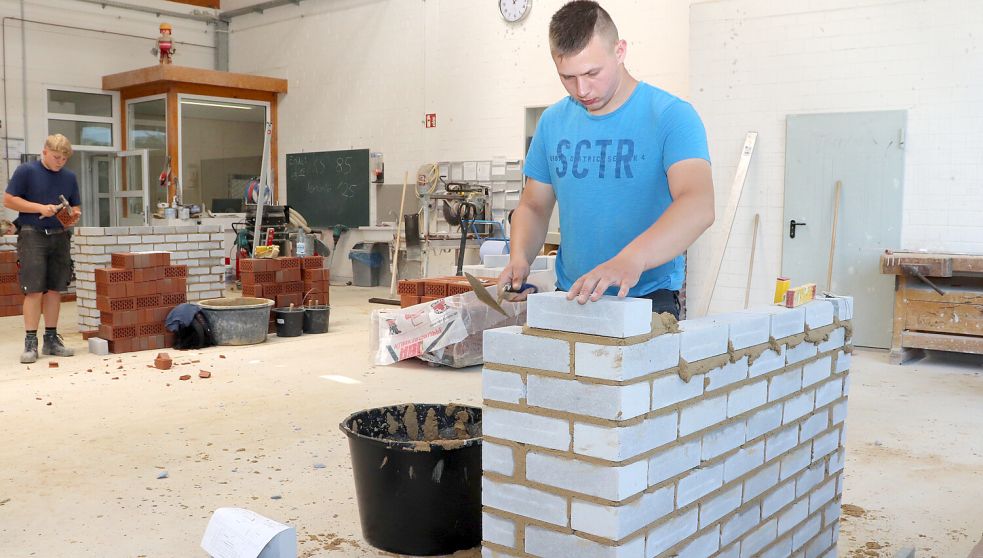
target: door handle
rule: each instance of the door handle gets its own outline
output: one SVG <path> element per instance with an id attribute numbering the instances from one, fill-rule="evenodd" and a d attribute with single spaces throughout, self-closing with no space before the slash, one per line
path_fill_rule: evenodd
<path id="1" fill-rule="evenodd" d="M 789 237 L 794 239 L 796 232 L 796 226 L 806 226 L 806 222 L 798 222 L 793 219 L 790 221 L 789 232 Z"/>

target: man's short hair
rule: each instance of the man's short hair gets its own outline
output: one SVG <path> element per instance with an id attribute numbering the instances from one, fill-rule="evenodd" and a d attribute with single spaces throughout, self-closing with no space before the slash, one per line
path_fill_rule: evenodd
<path id="1" fill-rule="evenodd" d="M 67 137 L 59 133 L 50 135 L 46 138 L 44 146 L 49 150 L 58 152 L 68 157 L 72 156 L 73 150 L 71 144 Z"/>
<path id="2" fill-rule="evenodd" d="M 568 3 L 558 10 L 552 17 L 549 28 L 549 41 L 552 54 L 561 57 L 581 52 L 588 44 L 594 35 L 609 38 L 613 44 L 619 40 L 618 31 L 608 12 L 601 7 L 598 3 L 591 0 L 575 0 Z"/>

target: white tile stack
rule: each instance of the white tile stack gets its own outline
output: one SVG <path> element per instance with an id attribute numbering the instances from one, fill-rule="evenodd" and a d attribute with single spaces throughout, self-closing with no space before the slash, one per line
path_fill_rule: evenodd
<path id="1" fill-rule="evenodd" d="M 717 557 L 748 558 L 752 556 L 814 558 L 835 556 L 844 458 L 843 437 L 849 382 L 852 300 L 818 300 L 796 309 L 771 307 L 680 322 L 677 333 L 651 327 L 650 302 L 610 298 L 585 306 L 564 300 L 565 293 L 543 293 L 529 298 L 527 327 L 513 326 L 485 332 L 483 383 L 483 556 L 590 558 Z"/>
<path id="2" fill-rule="evenodd" d="M 184 225 L 178 226 L 84 227 L 76 228 L 72 238 L 72 255 L 75 266 L 79 327 L 84 331 L 98 328 L 100 317 L 96 305 L 95 268 L 110 267 L 111 254 L 119 252 L 170 251 L 172 265 L 188 265 L 187 294 L 189 302 L 222 296 L 224 286 L 225 260 L 226 255 L 222 248 L 223 233 L 220 225 Z"/>

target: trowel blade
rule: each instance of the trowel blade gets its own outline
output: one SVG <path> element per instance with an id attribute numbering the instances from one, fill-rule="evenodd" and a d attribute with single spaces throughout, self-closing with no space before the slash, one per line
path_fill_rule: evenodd
<path id="1" fill-rule="evenodd" d="M 480 301 L 484 303 L 504 316 L 509 317 L 508 313 L 503 308 L 495 299 L 484 285 L 475 277 L 468 273 L 464 274 L 470 285 Z"/>

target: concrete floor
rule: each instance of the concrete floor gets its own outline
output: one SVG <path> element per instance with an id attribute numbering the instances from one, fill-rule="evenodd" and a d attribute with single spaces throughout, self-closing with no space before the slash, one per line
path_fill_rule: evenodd
<path id="1" fill-rule="evenodd" d="M 212 510 L 224 506 L 243 507 L 297 527 L 301 556 L 389 556 L 368 546 L 361 537 L 346 440 L 337 425 L 349 413 L 365 408 L 405 402 L 449 402 L 480 404 L 480 368 L 453 370 L 411 361 L 388 367 L 373 367 L 368 360 L 369 296 L 388 296 L 384 288 L 333 287 L 330 332 L 239 348 L 216 347 L 194 352 L 170 351 L 176 366 L 167 372 L 149 367 L 157 351 L 103 357 L 88 354 L 74 324 L 74 303 L 65 304 L 61 331 L 79 354 L 49 369 L 50 357 L 28 367 L 16 363 L 23 344 L 21 317 L 0 319 L 0 407 L 0 555 L 59 557 L 205 556 L 198 546 Z M 900 547 L 915 546 L 919 557 L 964 558 L 983 533 L 983 369 L 980 359 L 938 353 L 920 363 L 898 367 L 887 365 L 884 351 L 856 351 L 849 411 L 846 475 L 840 557 L 893 556 Z M 210 380 L 197 379 L 200 369 L 213 372 Z M 191 381 L 178 381 L 181 374 L 192 374 Z M 337 375 L 355 382 L 339 383 Z M 474 550 L 458 556 L 478 556 Z"/>

